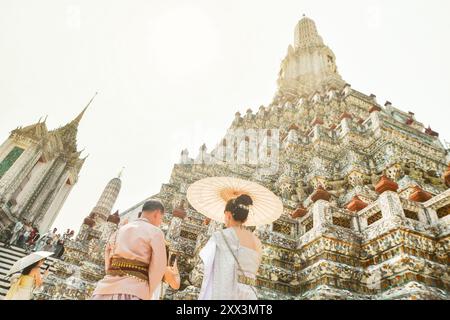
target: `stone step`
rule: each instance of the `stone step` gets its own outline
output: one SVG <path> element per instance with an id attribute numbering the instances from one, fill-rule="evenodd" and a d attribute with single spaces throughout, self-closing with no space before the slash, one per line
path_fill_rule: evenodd
<path id="1" fill-rule="evenodd" d="M 12 255 L 8 255 L 4 253 L 0 253 L 0 261 L 7 262 L 5 263 L 10 263 L 12 264 L 19 259 L 21 258 L 10 256 Z"/>
<path id="2" fill-rule="evenodd" d="M 17 257 L 17 259 L 21 258 L 27 255 L 26 253 L 17 251 L 12 249 L 6 248 L 0 248 L 0 253 L 4 255 L 7 255 L 13 257 Z"/>
<path id="3" fill-rule="evenodd" d="M 6 266 L 8 267 L 0 267 L 0 282 L 5 277 L 7 272 L 10 270 L 10 266 Z"/>
<path id="4" fill-rule="evenodd" d="M 26 250 L 22 248 L 16 246 L 12 246 L 7 249 L 13 250 L 19 252 L 27 253 L 26 252 Z M 0 249 L 5 249 L 4 245 L 6 245 L 2 242 L 0 242 Z"/>
<path id="5" fill-rule="evenodd" d="M 0 300 L 4 300 L 3 299 L 9 289 L 10 285 L 10 278 L 5 276 L 15 262 L 29 254 L 26 250 L 14 246 L 9 248 L 6 248 L 0 245 Z M 50 270 L 50 275 L 56 270 L 52 266 L 57 259 L 53 258 L 47 258 L 44 264 L 41 268 L 43 272 L 49 264 L 51 265 Z"/>
<path id="6" fill-rule="evenodd" d="M 3 261 L 4 260 L 0 260 L 0 269 L 5 269 L 9 270 L 13 264 L 14 263 Z"/>
<path id="7" fill-rule="evenodd" d="M 1 281 L 0 284 L 0 288 L 7 289 L 9 288 L 10 284 L 9 280 L 5 281 Z"/>
<path id="8" fill-rule="evenodd" d="M 0 280 L 1 282 L 1 277 L 5 276 L 6 274 L 10 269 L 12 265 L 13 264 L 9 265 L 2 264 L 0 261 Z M 50 272 L 48 273 L 51 273 L 55 271 L 55 269 L 54 267 L 50 267 L 49 270 Z M 41 267 L 41 271 L 44 272 L 47 266 L 45 265 Z"/>
<path id="9" fill-rule="evenodd" d="M 22 258 L 26 256 L 27 255 L 20 256 L 12 255 L 7 253 L 1 252 L 0 253 L 0 261 L 7 262 L 11 262 L 11 264 L 15 263 L 17 261 Z M 46 258 L 45 264 L 47 264 L 49 261 L 52 265 L 57 259 L 53 258 L 49 257 L 51 258 Z"/>

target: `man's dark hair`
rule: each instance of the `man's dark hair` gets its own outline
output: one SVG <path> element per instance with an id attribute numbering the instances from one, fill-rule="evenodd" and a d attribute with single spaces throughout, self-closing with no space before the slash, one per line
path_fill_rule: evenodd
<path id="1" fill-rule="evenodd" d="M 156 200 L 149 200 L 143 205 L 142 212 L 147 211 L 151 212 L 152 211 L 160 210 L 162 214 L 163 212 L 164 214 L 165 209 L 163 205 L 160 201 Z"/>

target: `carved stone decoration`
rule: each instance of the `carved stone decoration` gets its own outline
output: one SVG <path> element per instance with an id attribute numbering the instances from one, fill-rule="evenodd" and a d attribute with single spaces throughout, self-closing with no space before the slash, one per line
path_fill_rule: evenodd
<path id="1" fill-rule="evenodd" d="M 449 164 L 446 171 L 445 171 L 443 176 L 445 184 L 446 184 L 446 186 L 450 188 L 450 164 Z"/>
<path id="2" fill-rule="evenodd" d="M 321 200 L 329 201 L 331 197 L 331 194 L 327 191 L 320 185 L 314 192 L 311 196 L 311 201 L 314 202 Z"/>
<path id="3" fill-rule="evenodd" d="M 117 210 L 115 213 L 111 215 L 107 218 L 107 222 L 111 222 L 117 225 L 121 222 L 120 221 L 119 213 Z"/>
<path id="4" fill-rule="evenodd" d="M 375 187 L 376 192 L 380 194 L 386 191 L 390 191 L 397 192 L 398 188 L 398 184 L 390 179 L 385 175 L 383 175 Z"/>
<path id="5" fill-rule="evenodd" d="M 357 212 L 367 207 L 368 205 L 368 204 L 362 201 L 358 196 L 354 196 L 351 201 L 347 204 L 346 208 L 351 211 L 356 212 Z"/>
<path id="6" fill-rule="evenodd" d="M 377 106 L 379 105 L 374 105 L 369 109 L 369 113 L 378 112 L 382 111 L 381 107 Z"/>
<path id="7" fill-rule="evenodd" d="M 306 208 L 305 208 L 301 205 L 300 205 L 291 213 L 291 217 L 294 219 L 301 218 L 305 216 L 308 212 Z"/>
<path id="8" fill-rule="evenodd" d="M 83 220 L 83 224 L 88 225 L 86 226 L 93 227 L 95 224 L 94 215 L 92 212 L 90 215 Z"/>
<path id="9" fill-rule="evenodd" d="M 348 119 L 352 120 L 350 119 L 352 119 L 352 115 L 347 112 L 344 112 L 340 115 L 339 120 Z"/>
<path id="10" fill-rule="evenodd" d="M 179 218 L 183 219 L 186 218 L 187 214 L 182 204 L 181 205 L 174 209 L 172 213 L 173 216 Z"/>
<path id="11" fill-rule="evenodd" d="M 417 202 L 425 202 L 431 199 L 434 196 L 430 193 L 425 191 L 421 188 L 419 186 L 415 186 L 413 189 L 413 191 L 409 197 L 409 200 Z"/>
<path id="12" fill-rule="evenodd" d="M 438 133 L 434 131 L 429 127 L 426 130 L 425 128 L 425 133 L 433 137 L 439 137 L 439 133 Z"/>

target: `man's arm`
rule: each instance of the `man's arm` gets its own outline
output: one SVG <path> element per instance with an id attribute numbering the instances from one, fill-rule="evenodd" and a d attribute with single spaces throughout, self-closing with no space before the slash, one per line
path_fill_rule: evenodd
<path id="1" fill-rule="evenodd" d="M 172 289 L 178 290 L 180 288 L 180 284 L 181 280 L 176 261 L 175 262 L 173 267 L 168 266 L 166 267 L 166 271 L 164 277 L 164 281 L 170 285 Z"/>
<path id="2" fill-rule="evenodd" d="M 107 272 L 110 266 L 110 261 L 111 243 L 110 245 L 109 241 L 105 247 L 104 257 L 105 259 L 105 272 Z"/>
<path id="3" fill-rule="evenodd" d="M 154 291 L 161 281 L 164 275 L 166 268 L 167 263 L 165 243 L 164 239 L 164 235 L 162 231 L 158 230 L 153 236 L 151 242 L 152 254 L 149 269 L 149 280 L 150 294 L 152 295 Z"/>

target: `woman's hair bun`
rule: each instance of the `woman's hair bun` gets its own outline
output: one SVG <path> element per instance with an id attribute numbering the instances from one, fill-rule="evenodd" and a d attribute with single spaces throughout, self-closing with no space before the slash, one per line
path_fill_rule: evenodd
<path id="1" fill-rule="evenodd" d="M 242 194 L 235 199 L 235 203 L 239 205 L 240 204 L 247 206 L 249 206 L 253 204 L 253 200 L 252 199 L 249 195 L 243 194 Z"/>
<path id="2" fill-rule="evenodd" d="M 253 205 L 253 201 L 252 199 L 249 195 L 243 194 L 234 199 L 229 200 L 226 205 L 225 210 L 231 212 L 232 215 L 235 221 L 245 222 L 247 219 L 249 211 L 249 206 Z"/>

